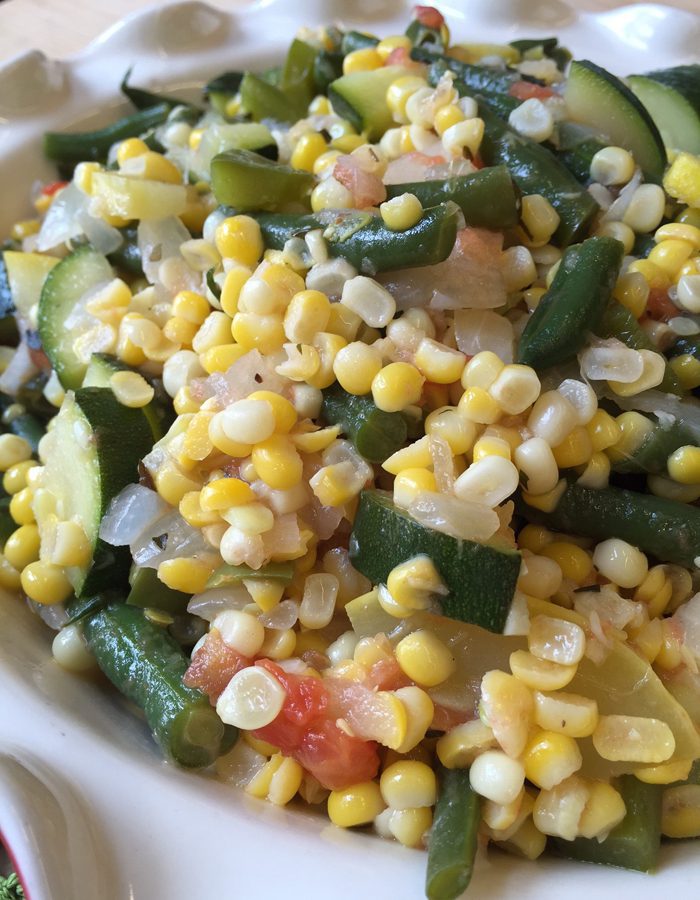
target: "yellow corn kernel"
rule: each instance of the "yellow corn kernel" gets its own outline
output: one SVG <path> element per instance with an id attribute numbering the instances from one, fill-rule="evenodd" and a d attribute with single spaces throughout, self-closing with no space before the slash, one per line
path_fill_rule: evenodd
<path id="1" fill-rule="evenodd" d="M 10 235 L 13 240 L 20 241 L 37 233 L 40 228 L 40 222 L 36 219 L 32 219 L 30 220 L 24 220 L 14 223 L 10 232 Z"/>
<path id="2" fill-rule="evenodd" d="M 50 527 L 42 526 L 41 551 L 41 560 L 60 566 L 84 566 L 88 564 L 93 553 L 93 549 L 82 527 L 76 521 L 54 521 Z"/>
<path id="3" fill-rule="evenodd" d="M 414 226 L 421 218 L 423 211 L 422 203 L 414 194 L 405 193 L 380 204 L 380 212 L 382 219 L 389 230 L 398 232 L 405 231 Z"/>
<path id="4" fill-rule="evenodd" d="M 375 49 L 384 62 L 393 51 L 397 49 L 411 50 L 412 44 L 410 38 L 405 35 L 394 35 L 383 39 L 376 45 Z"/>
<path id="5" fill-rule="evenodd" d="M 414 760 L 402 760 L 388 766 L 383 772 L 380 779 L 380 790 L 384 801 L 390 809 L 401 810 L 434 806 L 437 796 L 437 784 L 435 774 L 427 763 Z"/>
<path id="6" fill-rule="evenodd" d="M 305 379 L 306 383 L 312 387 L 322 390 L 331 385 L 335 381 L 334 366 L 335 360 L 339 352 L 347 345 L 347 341 L 342 336 L 326 332 L 321 332 L 313 339 L 313 347 L 317 352 L 320 360 L 318 368 L 314 373 Z"/>
<path id="7" fill-rule="evenodd" d="M 37 467 L 38 463 L 34 460 L 30 459 L 15 464 L 9 467 L 5 472 L 3 476 L 2 483 L 4 489 L 7 493 L 12 495 L 17 493 L 26 487 L 28 483 L 28 474 L 30 470 Z"/>
<path id="8" fill-rule="evenodd" d="M 19 590 L 21 586 L 21 581 L 20 572 L 15 569 L 5 558 L 1 553 L 0 556 L 0 588 L 9 591 L 14 592 Z"/>
<path id="9" fill-rule="evenodd" d="M 620 439 L 622 435 L 622 430 L 615 418 L 605 411 L 599 408 L 585 427 L 588 432 L 591 442 L 592 452 L 599 452 L 608 449 L 617 443 Z"/>
<path id="10" fill-rule="evenodd" d="M 258 608 L 264 612 L 269 612 L 277 606 L 284 594 L 285 584 L 277 579 L 251 578 L 249 579 L 242 579 L 243 586 L 247 589 Z"/>
<path id="11" fill-rule="evenodd" d="M 505 368 L 505 364 L 496 354 L 490 351 L 481 351 L 472 357 L 467 364 L 463 372 L 461 380 L 462 385 L 465 389 L 475 387 L 487 389 L 495 382 L 501 371 Z"/>
<path id="12" fill-rule="evenodd" d="M 247 399 L 252 400 L 265 401 L 271 406 L 275 421 L 275 432 L 287 434 L 297 424 L 297 414 L 293 405 L 286 399 L 279 394 L 265 390 L 255 391 L 248 395 Z"/>
<path id="13" fill-rule="evenodd" d="M 543 526 L 528 524 L 520 531 L 518 538 L 518 545 L 520 549 L 528 550 L 535 554 L 540 554 L 543 547 L 552 542 L 553 536 L 551 532 Z"/>
<path id="14" fill-rule="evenodd" d="M 358 72 L 370 71 L 379 68 L 383 65 L 383 61 L 382 57 L 375 47 L 364 47 L 346 54 L 343 60 L 343 74 L 346 75 Z"/>
<path id="15" fill-rule="evenodd" d="M 478 718 L 456 726 L 439 738 L 436 747 L 437 756 L 442 764 L 447 768 L 468 768 L 478 754 L 496 746 L 496 742 L 492 729 Z"/>
<path id="16" fill-rule="evenodd" d="M 301 136 L 294 147 L 289 164 L 295 169 L 312 172 L 316 161 L 327 149 L 327 143 L 323 136 L 317 132 L 307 132 Z"/>
<path id="17" fill-rule="evenodd" d="M 560 217 L 547 199 L 540 194 L 527 195 L 522 198 L 521 221 L 530 238 L 530 246 L 542 246 L 547 243 L 559 225 Z"/>
<path id="18" fill-rule="evenodd" d="M 673 239 L 666 239 L 657 244 L 650 252 L 647 258 L 666 273 L 669 278 L 676 279 L 682 266 L 695 251 L 693 244 L 683 240 Z"/>
<path id="19" fill-rule="evenodd" d="M 683 661 L 680 644 L 678 638 L 672 629 L 672 623 L 667 619 L 662 619 L 662 644 L 655 658 L 654 663 L 655 667 L 670 671 L 677 668 Z"/>
<path id="20" fill-rule="evenodd" d="M 340 432 L 340 426 L 330 426 L 314 431 L 295 433 L 291 434 L 291 439 L 295 447 L 303 453 L 319 453 L 328 448 L 338 436 Z"/>
<path id="21" fill-rule="evenodd" d="M 238 311 L 238 306 L 241 289 L 251 276 L 251 272 L 249 268 L 243 265 L 236 265 L 227 272 L 222 289 L 220 300 L 221 306 L 224 312 L 232 318 Z"/>
<path id="22" fill-rule="evenodd" d="M 527 779 L 538 787 L 549 790 L 580 769 L 582 762 L 581 753 L 574 739 L 564 734 L 548 731 L 540 731 L 533 736 L 525 747 L 522 759 Z"/>
<path id="23" fill-rule="evenodd" d="M 391 474 L 397 475 L 405 469 L 426 468 L 432 466 L 432 457 L 430 451 L 429 436 L 427 435 L 422 438 L 395 452 L 382 463 L 382 468 Z"/>
<path id="24" fill-rule="evenodd" d="M 353 785 L 342 790 L 332 791 L 328 798 L 327 805 L 328 816 L 334 825 L 345 828 L 369 824 L 382 812 L 385 807 L 379 786 L 376 782 L 369 781 Z"/>
<path id="25" fill-rule="evenodd" d="M 309 115 L 328 115 L 332 113 L 332 109 L 329 101 L 327 97 L 321 94 L 316 96 L 315 96 L 309 105 Z"/>
<path id="26" fill-rule="evenodd" d="M 173 400 L 174 411 L 179 415 L 197 412 L 200 407 L 200 403 L 194 399 L 188 386 L 184 386 L 179 388 Z"/>
<path id="27" fill-rule="evenodd" d="M 98 172 L 102 172 L 102 166 L 97 162 L 81 162 L 75 167 L 73 180 L 75 184 L 84 194 L 91 195 L 93 190 L 93 175 Z"/>
<path id="28" fill-rule="evenodd" d="M 233 337 L 246 351 L 256 349 L 266 355 L 271 354 L 280 349 L 285 341 L 285 336 L 282 316 L 272 314 L 264 316 L 239 312 L 234 315 L 231 330 Z"/>
<path id="29" fill-rule="evenodd" d="M 184 347 L 190 347 L 199 327 L 196 324 L 179 317 L 175 316 L 169 319 L 163 326 L 163 335 L 167 340 Z"/>
<path id="30" fill-rule="evenodd" d="M 339 150 L 333 149 L 325 152 L 318 157 L 314 163 L 313 172 L 314 174 L 319 175 L 323 174 L 326 169 L 332 169 L 341 153 Z"/>
<path id="31" fill-rule="evenodd" d="M 387 90 L 386 101 L 395 122 L 406 124 L 410 121 L 406 113 L 406 104 L 410 96 L 415 93 L 418 89 L 426 87 L 427 83 L 425 79 L 417 76 L 402 76 L 391 84 Z"/>
<path id="32" fill-rule="evenodd" d="M 252 267 L 256 265 L 262 256 L 264 248 L 264 244 L 259 224 L 251 217 L 243 215 L 236 215 L 226 219 L 217 227 L 215 235 L 215 244 L 222 257 L 234 259 L 244 265 Z"/>
<path id="33" fill-rule="evenodd" d="M 373 379 L 378 374 L 382 367 L 382 361 L 381 354 L 374 348 L 361 341 L 354 341 L 339 350 L 333 362 L 333 371 L 336 378 L 343 389 L 354 395 L 363 395 L 370 392 Z"/>
<path id="34" fill-rule="evenodd" d="M 153 388 L 139 373 L 130 371 L 117 371 L 110 378 L 109 385 L 117 401 L 122 405 L 131 408 L 140 408 L 149 404 L 153 399 L 155 393 Z"/>
<path id="35" fill-rule="evenodd" d="M 700 484 L 700 448 L 688 445 L 680 448 L 669 456 L 667 462 L 668 473 L 673 480 L 681 484 L 690 485 L 696 485 Z"/>
<path id="36" fill-rule="evenodd" d="M 192 527 L 199 528 L 204 528 L 221 522 L 221 517 L 215 512 L 206 512 L 202 510 L 200 503 L 200 492 L 196 491 L 192 491 L 185 494 L 181 500 L 178 508 L 181 515 Z"/>
<path id="37" fill-rule="evenodd" d="M 671 239 L 684 241 L 689 243 L 693 246 L 695 250 L 700 250 L 700 227 L 689 223 L 673 222 L 664 225 L 658 228 L 654 235 L 654 240 L 658 243 Z"/>
<path id="38" fill-rule="evenodd" d="M 199 326 L 203 323 L 211 311 L 211 307 L 205 297 L 191 290 L 182 290 L 175 296 L 172 306 L 172 314 L 180 317 Z"/>
<path id="39" fill-rule="evenodd" d="M 129 164 L 125 167 L 129 170 L 134 166 L 134 174 L 153 181 L 174 184 L 182 184 L 182 174 L 175 164 L 158 152 L 150 151 L 136 158 L 133 164 Z"/>
<path id="40" fill-rule="evenodd" d="M 686 152 L 681 152 L 675 158 L 667 170 L 663 180 L 663 185 L 667 193 L 672 197 L 679 200 L 691 207 L 696 208 L 700 206 L 700 159 L 696 156 Z"/>
<path id="41" fill-rule="evenodd" d="M 580 585 L 584 583 L 591 573 L 593 566 L 592 559 L 589 553 L 572 543 L 565 541 L 553 541 L 543 547 L 539 552 L 558 563 L 562 571 L 563 576 Z"/>
<path id="42" fill-rule="evenodd" d="M 700 386 L 700 360 L 696 359 L 692 354 L 682 354 L 673 358 L 668 362 L 672 370 L 685 390 L 693 390 Z"/>
<path id="43" fill-rule="evenodd" d="M 200 489 L 200 483 L 187 476 L 172 463 L 165 463 L 154 476 L 155 487 L 158 494 L 171 505 L 177 507 L 181 499 L 187 492 Z"/>
<path id="44" fill-rule="evenodd" d="M 245 349 L 239 345 L 230 343 L 222 345 L 211 347 L 201 354 L 200 359 L 201 364 L 205 371 L 209 374 L 216 372 L 224 372 L 246 353 Z"/>
<path id="45" fill-rule="evenodd" d="M 433 687 L 443 682 L 451 675 L 455 668 L 455 660 L 446 645 L 430 631 L 420 629 L 404 637 L 397 645 L 395 650 L 396 658 L 403 672 L 417 684 L 429 687 Z"/>
<path id="46" fill-rule="evenodd" d="M 354 498 L 359 492 L 361 486 L 348 479 L 346 465 L 340 463 L 333 465 L 327 465 L 318 470 L 309 482 L 314 494 L 322 505 L 334 507 L 341 506 Z"/>
<path id="47" fill-rule="evenodd" d="M 550 693 L 536 690 L 534 694 L 535 706 L 535 718 L 536 724 L 547 732 L 556 732 L 571 738 L 580 738 L 590 736 L 596 728 L 598 721 L 598 707 L 595 701 L 579 695 L 555 691 Z"/>
<path id="48" fill-rule="evenodd" d="M 436 408 L 429 414 L 425 422 L 425 431 L 428 436 L 444 439 L 455 456 L 467 453 L 473 446 L 477 430 L 473 424 L 460 415 L 455 407 L 446 406 Z"/>
<path id="49" fill-rule="evenodd" d="M 191 594 L 195 594 L 204 591 L 208 580 L 212 573 L 213 567 L 211 563 L 203 559 L 179 557 L 164 561 L 158 566 L 157 575 L 159 580 L 172 589 Z"/>
<path id="50" fill-rule="evenodd" d="M 279 490 L 287 490 L 300 483 L 302 475 L 302 460 L 292 442 L 286 435 L 275 434 L 266 440 L 255 445 L 251 454 L 251 459 L 259 478 L 265 482 L 271 488 Z"/>
<path id="51" fill-rule="evenodd" d="M 628 268 L 628 273 L 637 272 L 643 276 L 650 288 L 655 289 L 665 290 L 671 285 L 671 280 L 665 271 L 647 259 L 640 259 L 631 263 Z"/>
<path id="52" fill-rule="evenodd" d="M 449 104 L 438 109 L 435 115 L 434 124 L 435 131 L 441 136 L 449 128 L 457 123 L 465 120 L 465 116 L 463 112 L 457 104 Z"/>
<path id="53" fill-rule="evenodd" d="M 435 340 L 426 337 L 421 340 L 414 354 L 414 364 L 429 381 L 439 384 L 451 384 L 459 381 L 466 362 L 466 356 L 459 351 L 448 347 Z"/>
<path id="54" fill-rule="evenodd" d="M 10 468 L 15 465 L 30 459 L 32 455 L 32 451 L 28 442 L 23 438 L 13 434 L 4 434 L 0 436 L 0 471 L 5 472 Z"/>
<path id="55" fill-rule="evenodd" d="M 483 459 L 493 456 L 498 456 L 511 461 L 511 447 L 509 443 L 501 438 L 488 435 L 484 435 L 476 441 L 473 447 L 472 454 L 473 462 L 477 462 Z"/>
<path id="56" fill-rule="evenodd" d="M 149 152 L 148 145 L 142 140 L 138 138 L 128 138 L 120 143 L 117 149 L 116 160 L 120 167 L 128 160 L 144 155 Z"/>
<path id="57" fill-rule="evenodd" d="M 458 404 L 458 412 L 470 421 L 479 424 L 494 424 L 501 417 L 502 411 L 497 401 L 482 387 L 475 386 L 466 388 Z"/>
<path id="58" fill-rule="evenodd" d="M 641 584 L 636 588 L 633 598 L 636 602 L 646 603 L 650 618 L 660 617 L 664 612 L 672 597 L 673 587 L 671 580 L 667 576 L 666 568 L 662 564 L 650 568 Z"/>
<path id="59" fill-rule="evenodd" d="M 22 589 L 30 599 L 43 605 L 52 605 L 65 601 L 72 593 L 72 587 L 65 573 L 64 569 L 58 566 L 40 561 L 34 561 L 25 567 L 20 576 Z"/>
<path id="60" fill-rule="evenodd" d="M 401 470 L 394 479 L 393 496 L 395 504 L 403 509 L 408 508 L 413 501 L 425 491 L 435 492 L 437 488 L 435 477 L 429 469 L 412 467 Z"/>
<path id="61" fill-rule="evenodd" d="M 519 682 L 536 691 L 546 692 L 559 690 L 570 683 L 577 671 L 577 665 L 564 665 L 547 660 L 543 660 L 524 650 L 517 650 L 510 655 L 509 662 L 512 673 Z"/>
<path id="62" fill-rule="evenodd" d="M 613 297 L 624 306 L 638 319 L 645 313 L 649 293 L 649 286 L 641 274 L 637 272 L 628 272 L 618 278 L 613 291 Z"/>
<path id="63" fill-rule="evenodd" d="M 259 654 L 260 656 L 275 660 L 281 660 L 288 659 L 295 653 L 297 637 L 296 632 L 292 629 L 284 630 L 270 630 L 266 631 L 266 637 Z"/>
<path id="64" fill-rule="evenodd" d="M 6 559 L 15 569 L 20 570 L 30 563 L 39 558 L 39 547 L 40 543 L 38 527 L 34 524 L 21 526 L 7 538 L 3 552 Z"/>
<path id="65" fill-rule="evenodd" d="M 700 837 L 700 785 L 694 784 L 687 784 L 669 788 L 664 791 L 662 802 L 661 829 L 663 835 L 676 839 Z"/>
<path id="66" fill-rule="evenodd" d="M 595 781 L 589 783 L 589 796 L 578 824 L 578 832 L 581 837 L 601 840 L 617 825 L 624 819 L 626 812 L 625 804 L 619 792 L 611 785 L 604 782 Z"/>
<path id="67" fill-rule="evenodd" d="M 284 326 L 285 334 L 288 340 L 297 343 L 312 343 L 317 333 L 325 331 L 330 317 L 331 304 L 327 296 L 319 290 L 303 290 L 293 296 L 289 303 L 284 316 Z"/>
<path id="68" fill-rule="evenodd" d="M 567 436 L 564 441 L 552 449 L 554 457 L 560 469 L 571 468 L 581 465 L 585 465 L 590 459 L 593 453 L 592 444 L 589 433 L 584 426 L 576 426 Z"/>
<path id="69" fill-rule="evenodd" d="M 273 775 L 277 772 L 285 758 L 281 753 L 278 752 L 273 754 L 266 764 L 261 769 L 255 773 L 249 782 L 245 785 L 245 792 L 251 796 L 261 799 L 265 799 L 269 790 Z M 243 733 L 247 740 L 249 733 L 245 731 Z"/>
<path id="70" fill-rule="evenodd" d="M 406 608 L 412 610 L 426 609 L 432 596 L 436 594 L 444 594 L 446 590 L 445 586 L 430 557 L 423 555 L 418 555 L 394 567 L 389 574 L 387 580 L 387 587 L 394 601 Z"/>
<path id="71" fill-rule="evenodd" d="M 230 439 L 223 429 L 221 417 L 218 413 L 211 420 L 209 424 L 209 436 L 214 447 L 229 456 L 240 459 L 248 457 L 252 450 L 252 445 Z"/>
<path id="72" fill-rule="evenodd" d="M 246 482 L 236 478 L 218 478 L 203 486 L 199 495 L 199 503 L 204 512 L 219 511 L 257 501 L 257 496 Z"/>
<path id="73" fill-rule="evenodd" d="M 14 494 L 10 500 L 9 509 L 10 514 L 15 522 L 20 525 L 26 525 L 31 524 L 35 521 L 35 517 L 32 505 L 34 497 L 34 493 L 31 488 L 27 487 Z"/>
<path id="74" fill-rule="evenodd" d="M 398 842 L 407 847 L 416 848 L 423 846 L 426 834 L 432 825 L 432 813 L 429 807 L 420 807 L 412 809 L 394 810 L 389 815 L 386 827 L 390 833 Z"/>
<path id="75" fill-rule="evenodd" d="M 667 723 L 655 718 L 612 714 L 600 716 L 598 724 L 592 736 L 593 745 L 600 756 L 611 761 L 623 761 L 656 764 L 668 761 L 675 751 L 675 737 Z"/>
<path id="76" fill-rule="evenodd" d="M 644 782 L 650 784 L 671 784 L 678 781 L 685 781 L 689 776 L 694 762 L 690 760 L 679 760 L 654 766 L 638 768 L 635 769 L 635 777 Z"/>
<path id="77" fill-rule="evenodd" d="M 300 764 L 290 757 L 283 757 L 282 763 L 272 775 L 267 793 L 267 800 L 277 806 L 283 806 L 290 802 L 296 794 L 301 786 L 304 772 Z"/>

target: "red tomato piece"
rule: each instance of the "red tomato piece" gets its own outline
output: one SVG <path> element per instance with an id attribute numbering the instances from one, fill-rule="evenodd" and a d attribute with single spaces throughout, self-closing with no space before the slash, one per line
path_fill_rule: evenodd
<path id="1" fill-rule="evenodd" d="M 402 671 L 395 657 L 379 660 L 371 666 L 366 680 L 365 685 L 370 688 L 382 691 L 389 690 L 396 690 L 402 687 L 408 686 L 412 683 Z"/>
<path id="2" fill-rule="evenodd" d="M 356 158 L 349 155 L 342 155 L 337 159 L 333 172 L 333 177 L 347 188 L 352 194 L 356 208 L 361 209 L 378 205 L 386 200 L 387 195 L 385 186 L 379 176 L 364 171 L 358 163 Z"/>
<path id="3" fill-rule="evenodd" d="M 534 99 L 544 100 L 556 96 L 556 92 L 548 87 L 525 81 L 516 81 L 509 87 L 509 94 L 514 97 L 521 100 Z"/>
<path id="4" fill-rule="evenodd" d="M 413 11 L 413 17 L 418 20 L 421 24 L 427 28 L 438 30 L 444 25 L 445 20 L 443 15 L 435 7 L 416 5 Z"/>
<path id="5" fill-rule="evenodd" d="M 294 755 L 295 759 L 316 778 L 325 787 L 331 790 L 340 790 L 357 783 L 369 780 L 375 777 L 378 771 L 380 762 L 376 743 L 351 736 L 339 728 L 334 721 L 326 718 L 320 720 L 305 734 L 301 744 Z"/>
<path id="6" fill-rule="evenodd" d="M 254 732 L 256 736 L 278 747 L 288 755 L 293 755 L 298 748 L 311 725 L 324 716 L 328 706 L 328 694 L 323 684 L 318 678 L 294 675 L 286 672 L 271 660 L 260 660 L 255 664 L 265 668 L 279 680 L 286 692 L 286 698 L 281 711 L 272 723 Z"/>
<path id="7" fill-rule="evenodd" d="M 52 183 L 46 184 L 41 190 L 41 194 L 47 196 L 52 196 L 67 185 L 69 183 L 66 181 L 57 181 Z"/>
<path id="8" fill-rule="evenodd" d="M 252 661 L 226 645 L 217 629 L 212 629 L 208 634 L 204 642 L 194 655 L 183 679 L 184 684 L 189 687 L 198 688 L 208 695 L 211 703 L 215 705 L 220 695 L 237 672 L 251 665 Z"/>
<path id="9" fill-rule="evenodd" d="M 658 321 L 666 322 L 671 319 L 679 315 L 679 310 L 672 301 L 668 298 L 668 292 L 665 288 L 651 287 L 646 306 L 646 313 L 648 317 Z"/>

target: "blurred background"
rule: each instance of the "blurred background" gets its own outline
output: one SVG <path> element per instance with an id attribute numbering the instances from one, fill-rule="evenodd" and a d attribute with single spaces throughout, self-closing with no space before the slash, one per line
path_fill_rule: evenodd
<path id="1" fill-rule="evenodd" d="M 64 57 L 77 52 L 101 32 L 127 14 L 136 10 L 159 5 L 156 0 L 63 0 L 0 0 L 0 61 L 26 50 L 36 48 L 53 57 Z M 629 4 L 620 0 L 565 0 L 579 11 L 587 10 L 598 11 Z M 667 0 L 664 4 L 700 13 L 700 0 Z M 229 9 L 247 5 L 253 0 L 207 0 L 211 5 Z M 475 0 L 450 0 L 453 8 L 466 7 Z M 353 0 L 347 0 L 348 15 L 354 6 Z"/>

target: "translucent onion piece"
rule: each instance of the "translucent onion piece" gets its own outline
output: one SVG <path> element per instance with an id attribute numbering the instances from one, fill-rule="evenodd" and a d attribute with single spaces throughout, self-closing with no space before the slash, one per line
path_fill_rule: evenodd
<path id="1" fill-rule="evenodd" d="M 467 355 L 472 356 L 483 350 L 491 350 L 506 364 L 513 362 L 513 351 L 514 333 L 512 323 L 504 317 L 490 310 L 461 310 L 456 312 L 454 317 L 455 327 L 455 337 L 458 349 Z"/>
<path id="2" fill-rule="evenodd" d="M 36 246 L 38 251 L 43 252 L 59 246 L 71 239 L 79 236 L 82 232 L 82 227 L 79 219 L 82 213 L 86 213 L 89 199 L 75 184 L 70 184 L 55 197 L 45 217 L 37 237 Z"/>
<path id="3" fill-rule="evenodd" d="M 258 616 L 259 620 L 265 628 L 276 630 L 285 630 L 293 628 L 299 618 L 299 603 L 294 600 L 289 599 L 281 601 L 270 613 L 263 613 Z"/>
<path id="4" fill-rule="evenodd" d="M 501 525 L 497 512 L 482 504 L 461 500 L 454 496 L 425 491 L 412 502 L 408 510 L 409 514 L 417 521 L 429 528 L 466 540 L 485 541 L 494 535 Z"/>
<path id="5" fill-rule="evenodd" d="M 102 540 L 114 546 L 130 545 L 139 539 L 155 521 L 161 519 L 170 507 L 156 492 L 138 484 L 132 484 L 127 486 L 112 500 L 100 525 L 99 535 Z"/>
<path id="6" fill-rule="evenodd" d="M 641 169 L 637 168 L 631 180 L 623 187 L 618 196 L 602 217 L 602 222 L 619 221 L 623 219 L 626 212 L 637 189 L 642 181 Z"/>
<path id="7" fill-rule="evenodd" d="M 0 377 L 0 391 L 14 397 L 23 385 L 40 371 L 32 359 L 27 345 L 23 340 L 18 346 L 7 367 Z"/>
<path id="8" fill-rule="evenodd" d="M 595 339 L 579 356 L 582 375 L 592 380 L 613 380 L 624 383 L 632 383 L 641 377 L 644 366 L 643 358 L 639 352 L 627 347 L 620 341 L 614 338 L 602 340 Z"/>

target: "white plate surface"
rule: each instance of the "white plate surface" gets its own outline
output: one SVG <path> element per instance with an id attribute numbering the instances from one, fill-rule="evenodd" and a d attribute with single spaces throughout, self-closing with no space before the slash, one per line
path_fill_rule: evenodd
<path id="1" fill-rule="evenodd" d="M 162 761 L 147 732 L 111 689 L 66 674 L 50 658 L 50 632 L 16 598 L 0 595 L 0 832 L 12 851 L 32 900 L 188 900 L 192 898 L 300 898 L 421 900 L 426 855 L 368 835 L 339 831 L 319 816 L 260 803 L 206 776 L 179 771 Z M 38 51 L 21 54 L 0 69 L 0 235 L 29 211 L 27 195 L 35 178 L 53 179 L 51 168 L 41 159 L 40 138 L 43 131 L 86 122 L 101 124 L 127 110 L 117 89 L 125 68 L 134 63 L 136 83 L 172 89 L 197 85 L 225 68 L 260 68 L 281 56 L 297 26 L 338 21 L 387 34 L 405 26 L 409 9 L 399 0 L 362 0 L 352 4 L 334 0 L 274 0 L 230 15 L 193 1 L 142 12 L 116 25 L 78 56 L 65 62 L 48 61 Z M 699 60 L 700 16 L 656 5 L 631 5 L 603 14 L 577 14 L 557 0 L 457 0 L 441 6 L 456 38 L 502 41 L 556 33 L 577 57 L 589 57 L 622 74 Z M 661 872 L 651 876 L 551 860 L 528 864 L 495 852 L 480 855 L 468 897 L 510 900 L 586 900 L 590 897 L 655 900 L 676 890 L 686 897 L 700 896 L 700 874 L 696 843 L 664 847 Z"/>

